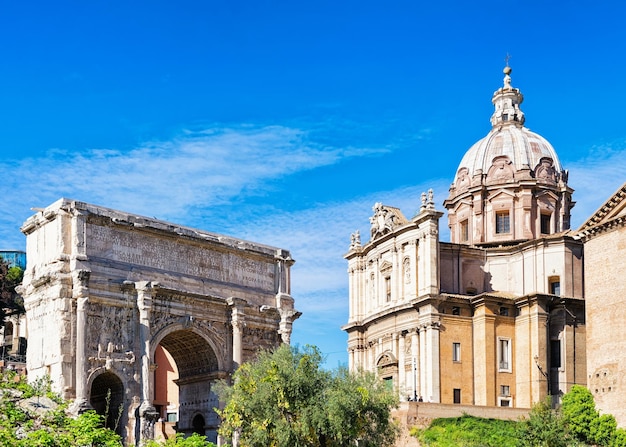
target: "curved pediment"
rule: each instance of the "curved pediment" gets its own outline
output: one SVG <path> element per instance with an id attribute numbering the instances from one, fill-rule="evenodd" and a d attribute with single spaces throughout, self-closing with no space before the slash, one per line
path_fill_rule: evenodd
<path id="1" fill-rule="evenodd" d="M 379 367 L 383 367 L 397 364 L 397 360 L 391 351 L 385 351 L 378 359 L 376 365 Z"/>

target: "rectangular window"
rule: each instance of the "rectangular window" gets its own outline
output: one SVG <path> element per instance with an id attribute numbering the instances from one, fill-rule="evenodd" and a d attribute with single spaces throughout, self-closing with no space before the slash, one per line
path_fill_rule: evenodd
<path id="1" fill-rule="evenodd" d="M 496 233 L 499 234 L 510 233 L 510 219 L 508 211 L 500 211 L 496 213 Z"/>
<path id="2" fill-rule="evenodd" d="M 453 403 L 456 404 L 460 404 L 461 402 L 461 389 L 455 388 L 453 390 Z"/>
<path id="3" fill-rule="evenodd" d="M 460 235 L 460 242 L 468 242 L 469 238 L 469 229 L 468 220 L 465 220 L 460 223 L 460 229 L 459 227 Z"/>
<path id="4" fill-rule="evenodd" d="M 511 344 L 510 339 L 499 338 L 498 341 L 498 353 L 499 371 L 511 372 Z"/>
<path id="5" fill-rule="evenodd" d="M 541 226 L 541 233 L 544 234 L 551 234 L 551 216 L 548 214 L 541 214 L 540 218 L 541 220 L 540 224 Z"/>
<path id="6" fill-rule="evenodd" d="M 453 306 L 452 309 L 452 315 L 460 315 L 460 307 L 458 306 Z"/>
<path id="7" fill-rule="evenodd" d="M 386 301 L 389 302 L 391 301 L 391 277 L 385 277 L 386 298 Z"/>
<path id="8" fill-rule="evenodd" d="M 501 385 L 500 388 L 501 392 L 501 396 L 506 397 L 510 396 L 510 387 L 507 385 Z"/>
<path id="9" fill-rule="evenodd" d="M 553 277 L 555 278 L 550 278 L 549 283 L 550 289 L 550 293 L 553 295 L 560 296 L 560 278 L 558 277 Z"/>
<path id="10" fill-rule="evenodd" d="M 510 399 L 500 399 L 500 406 L 503 407 L 510 407 L 511 405 L 511 403 Z"/>
<path id="11" fill-rule="evenodd" d="M 458 342 L 453 342 L 453 349 L 452 356 L 453 362 L 460 362 L 461 360 L 461 344 Z"/>
<path id="12" fill-rule="evenodd" d="M 560 340 L 551 340 L 550 345 L 550 350 L 551 348 L 550 355 L 551 353 L 550 362 L 550 366 L 553 368 L 561 368 L 561 345 Z"/>
<path id="13" fill-rule="evenodd" d="M 501 316 L 509 316 L 509 308 L 507 307 L 500 307 L 500 308 L 499 312 Z"/>

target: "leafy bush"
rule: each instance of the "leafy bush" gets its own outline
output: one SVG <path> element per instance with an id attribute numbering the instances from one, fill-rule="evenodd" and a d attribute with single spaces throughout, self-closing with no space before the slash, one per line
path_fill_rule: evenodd
<path id="1" fill-rule="evenodd" d="M 614 416 L 608 414 L 604 414 L 593 420 L 590 427 L 590 432 L 593 443 L 602 446 L 609 446 L 613 444 L 613 440 L 615 437 L 617 426 Z"/>
<path id="2" fill-rule="evenodd" d="M 551 408 L 550 399 L 547 399 L 534 405 L 527 419 L 524 419 L 519 422 L 517 435 L 519 447 L 533 447 L 537 446 L 550 447 L 563 447 L 574 446 L 579 444 L 576 437 L 570 432 L 560 412 Z"/>
<path id="3" fill-rule="evenodd" d="M 612 447 L 626 447 L 626 429 L 618 428 L 615 432 L 611 446 Z"/>
<path id="4" fill-rule="evenodd" d="M 79 446 L 102 447 L 122 447 L 121 439 L 116 433 L 103 427 L 103 418 L 92 411 L 85 413 L 74 419 L 66 414 L 67 403 L 51 391 L 49 378 L 44 378 L 32 384 L 27 383 L 25 378 L 11 371 L 6 371 L 0 375 L 0 445 L 15 447 L 60 447 Z"/>
<path id="5" fill-rule="evenodd" d="M 595 404 L 593 396 L 586 387 L 578 385 L 574 385 L 568 393 L 563 396 L 562 401 L 562 412 L 564 420 L 572 432 L 580 441 L 592 444 L 594 440 L 591 431 L 592 425 L 599 415 L 595 408 Z"/>

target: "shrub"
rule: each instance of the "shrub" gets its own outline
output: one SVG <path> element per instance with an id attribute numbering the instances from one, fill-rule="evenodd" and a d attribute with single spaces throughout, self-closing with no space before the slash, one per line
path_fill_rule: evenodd
<path id="1" fill-rule="evenodd" d="M 578 385 L 574 385 L 569 392 L 564 395 L 562 399 L 562 405 L 561 407 L 564 420 L 573 434 L 581 441 L 587 443 L 592 444 L 594 440 L 591 431 L 592 425 L 599 415 L 595 408 L 595 404 L 592 393 L 586 387 Z"/>
<path id="2" fill-rule="evenodd" d="M 518 439 L 518 445 L 522 447 L 533 447 L 537 446 L 550 447 L 566 447 L 578 445 L 576 438 L 569 431 L 560 412 L 551 409 L 550 398 L 547 399 L 534 405 L 527 419 L 524 419 L 519 422 L 517 435 Z"/>
<path id="3" fill-rule="evenodd" d="M 592 421 L 590 428 L 591 437 L 594 443 L 601 446 L 609 446 L 613 444 L 613 440 L 615 437 L 617 426 L 614 416 L 607 414 L 603 414 Z"/>

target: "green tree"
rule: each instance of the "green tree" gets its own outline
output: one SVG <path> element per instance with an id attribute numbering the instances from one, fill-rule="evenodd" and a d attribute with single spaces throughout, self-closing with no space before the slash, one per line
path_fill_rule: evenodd
<path id="1" fill-rule="evenodd" d="M 256 361 L 242 364 L 233 376 L 233 386 L 223 383 L 216 390 L 225 404 L 224 409 L 219 412 L 222 422 L 219 432 L 226 440 L 238 435 L 240 447 L 333 447 L 354 446 L 357 441 L 365 445 L 383 446 L 392 445 L 397 435 L 397 428 L 390 416 L 391 408 L 397 405 L 397 400 L 393 392 L 387 390 L 382 382 L 372 374 L 352 374 L 343 369 L 332 372 L 321 368 L 322 357 L 317 347 L 307 346 L 303 349 L 282 345 L 273 352 L 261 351 Z"/>
<path id="2" fill-rule="evenodd" d="M 4 326 L 5 319 L 8 316 L 25 313 L 22 299 L 15 289 L 22 282 L 23 276 L 23 270 L 17 266 L 10 266 L 8 262 L 0 257 L 0 327 Z"/>
<path id="3" fill-rule="evenodd" d="M 564 420 L 573 434 L 580 440 L 589 444 L 593 444 L 594 440 L 591 432 L 591 428 L 595 420 L 599 418 L 599 414 L 596 410 L 593 396 L 589 390 L 585 387 L 580 385 L 573 385 L 570 391 L 563 396 L 561 408 Z"/>

